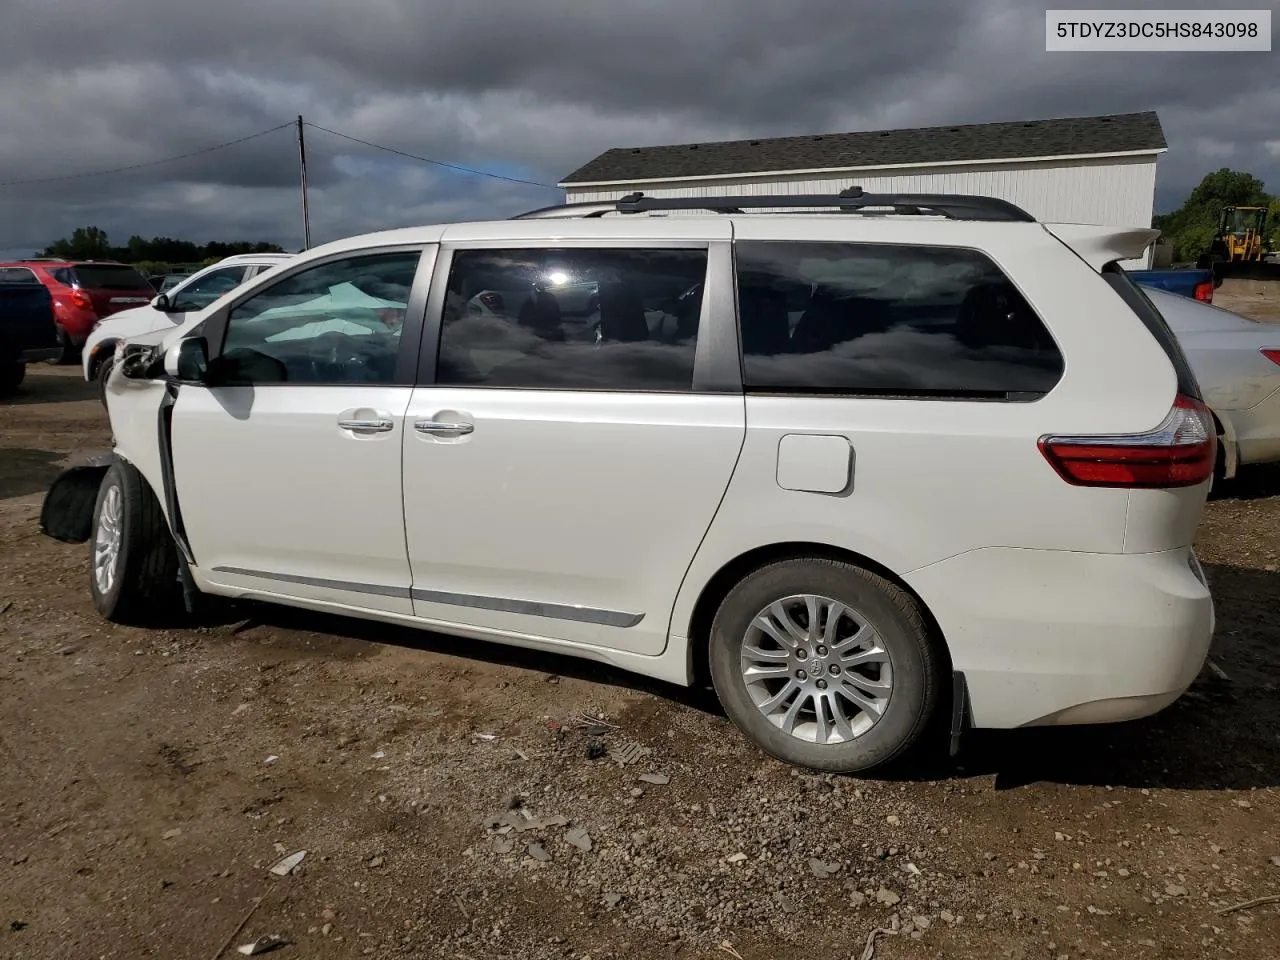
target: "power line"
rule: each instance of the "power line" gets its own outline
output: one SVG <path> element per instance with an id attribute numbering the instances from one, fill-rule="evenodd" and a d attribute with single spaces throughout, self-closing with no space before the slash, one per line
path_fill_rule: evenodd
<path id="1" fill-rule="evenodd" d="M 340 138 L 410 159 L 435 165 L 457 171 L 491 178 L 513 183 L 535 186 L 547 189 L 561 189 L 553 185 L 502 175 L 417 155 L 339 132 L 304 120 L 305 125 Z"/>
<path id="2" fill-rule="evenodd" d="M 28 184 L 55 182 L 113 174 L 165 164 L 209 153 L 242 143 L 270 134 L 294 125 L 292 121 L 259 132 L 186 153 L 161 159 L 112 168 L 73 174 L 48 177 L 0 181 L 0 188 Z"/>

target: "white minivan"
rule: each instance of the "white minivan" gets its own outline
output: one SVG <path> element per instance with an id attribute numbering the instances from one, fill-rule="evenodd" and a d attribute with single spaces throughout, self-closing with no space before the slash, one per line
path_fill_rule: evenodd
<path id="1" fill-rule="evenodd" d="M 1194 378 L 1166 324 L 1117 263 L 1142 255 L 1154 230 L 1040 223 L 1013 204 L 985 197 L 868 195 L 855 187 L 838 195 L 624 199 L 536 211 L 511 220 L 427 226 L 354 237 L 304 252 L 165 332 L 121 348 L 105 392 L 116 447 L 106 459 L 65 472 L 46 497 L 41 525 L 51 537 L 92 543 L 89 592 L 105 618 L 131 623 L 204 594 L 274 602 L 595 659 L 678 684 L 712 683 L 730 719 L 767 753 L 822 770 L 865 770 L 903 755 L 936 716 L 979 728 L 1106 722 L 1151 715 L 1178 698 L 1203 666 L 1215 621 L 1211 596 L 1191 545 L 1215 466 L 1216 434 Z M 565 314 L 558 288 L 594 291 L 590 322 Z M 497 291 L 482 311 L 467 307 L 480 292 Z"/>

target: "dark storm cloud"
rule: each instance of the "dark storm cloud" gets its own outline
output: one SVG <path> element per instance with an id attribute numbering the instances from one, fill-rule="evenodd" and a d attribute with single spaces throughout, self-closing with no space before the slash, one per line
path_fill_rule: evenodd
<path id="1" fill-rule="evenodd" d="M 1172 150 L 1160 160 L 1160 198 L 1173 201 L 1208 170 L 1227 165 L 1250 168 L 1280 192 L 1280 84 L 1273 54 L 1051 54 L 1044 52 L 1044 4 L 907 0 L 875 4 L 830 0 L 615 0 L 586 6 L 579 0 L 482 0 L 450 4 L 389 0 L 281 0 L 176 6 L 137 0 L 63 0 L 51 17 L 46 0 L 8 0 L 0 53 L 0 181 L 35 178 L 155 160 L 252 133 L 304 114 L 315 123 L 421 155 L 550 183 L 610 146 L 1159 109 Z M 97 223 L 120 241 L 135 233 L 298 241 L 296 145 L 287 129 L 219 152 L 125 174 L 0 189 L 0 252 L 36 247 L 82 223 Z M 320 239 L 382 226 L 509 213 L 555 200 L 555 192 L 456 175 L 308 130 L 315 235 Z"/>

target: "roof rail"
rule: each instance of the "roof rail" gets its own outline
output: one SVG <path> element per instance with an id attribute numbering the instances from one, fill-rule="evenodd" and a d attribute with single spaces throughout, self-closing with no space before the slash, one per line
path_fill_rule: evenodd
<path id="1" fill-rule="evenodd" d="M 598 218 L 610 212 L 626 214 L 679 210 L 703 210 L 725 214 L 737 214 L 752 208 L 824 208 L 836 212 L 884 211 L 897 214 L 942 216 L 953 220 L 1035 222 L 1034 216 L 1012 203 L 998 198 L 973 195 L 921 194 L 871 194 L 856 186 L 834 194 L 786 194 L 703 197 L 648 197 L 638 191 L 614 201 L 572 203 L 543 208 L 522 214 L 512 219 L 583 217 Z"/>

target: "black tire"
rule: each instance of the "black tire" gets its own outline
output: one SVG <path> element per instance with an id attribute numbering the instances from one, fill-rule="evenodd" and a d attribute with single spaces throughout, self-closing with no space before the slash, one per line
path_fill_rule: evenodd
<path id="1" fill-rule="evenodd" d="M 95 377 L 99 399 L 103 406 L 106 407 L 106 390 L 107 380 L 113 368 L 114 362 L 114 356 L 109 354 L 99 364 L 95 373 Z"/>
<path id="2" fill-rule="evenodd" d="M 903 756 L 923 735 L 940 701 L 944 677 L 944 659 L 915 600 L 899 586 L 858 566 L 826 559 L 804 558 L 771 563 L 748 574 L 732 589 L 721 604 L 711 627 L 709 662 L 715 690 L 730 719 L 765 752 L 785 762 L 831 772 L 858 772 L 885 765 Z M 758 614 L 777 600 L 803 594 L 825 597 L 852 608 L 876 629 L 892 670 L 893 686 L 882 714 L 867 731 L 839 743 L 818 743 L 793 736 L 769 720 L 753 701 L 739 663 L 749 626 Z"/>
<path id="3" fill-rule="evenodd" d="M 140 625 L 163 620 L 175 614 L 181 607 L 182 594 L 178 576 L 178 559 L 175 546 L 159 503 L 149 485 L 133 466 L 117 459 L 103 477 L 95 505 L 90 543 L 90 589 L 95 608 L 107 619 L 116 623 Z M 100 540 L 110 538 L 103 531 L 101 523 L 105 506 L 113 496 L 117 498 L 119 517 L 119 540 L 113 575 L 108 582 L 101 582 L 96 564 Z"/>
<path id="4" fill-rule="evenodd" d="M 51 358 L 46 362 L 52 365 L 68 365 L 76 362 L 80 356 L 80 349 L 76 347 L 67 333 L 62 327 L 57 326 L 57 341 L 60 351 L 57 357 Z"/>
<path id="5" fill-rule="evenodd" d="M 0 364 L 0 398 L 7 398 L 14 395 L 25 378 L 26 370 L 26 363 L 18 362 Z"/>

